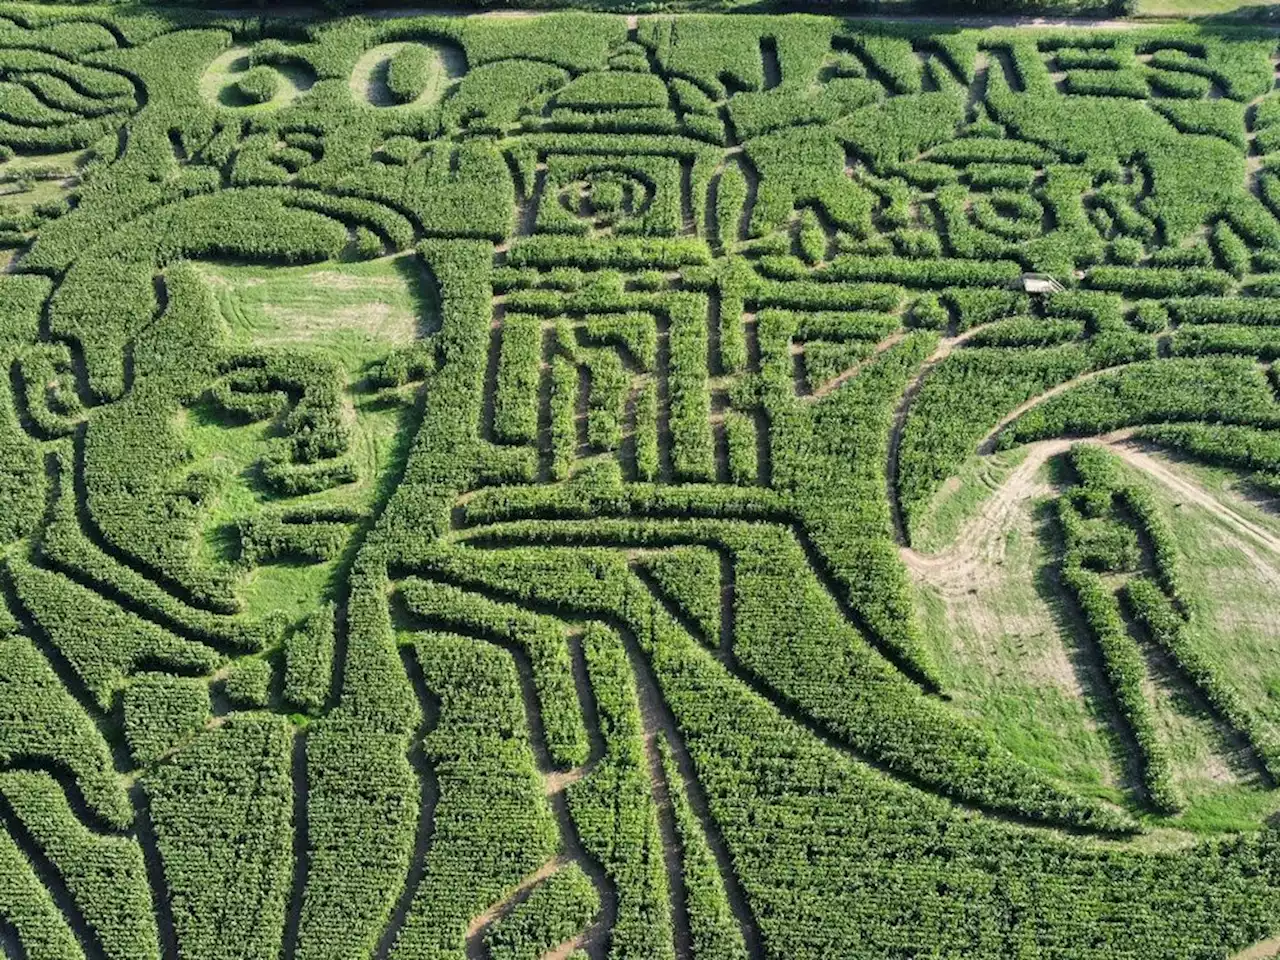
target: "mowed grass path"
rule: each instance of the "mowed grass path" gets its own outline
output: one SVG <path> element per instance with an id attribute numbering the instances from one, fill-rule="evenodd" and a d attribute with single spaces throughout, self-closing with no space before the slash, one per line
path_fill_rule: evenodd
<path id="1" fill-rule="evenodd" d="M 978 720 L 1010 751 L 1083 793 L 1121 802 L 1140 815 L 1143 809 L 1132 801 L 1133 755 L 1124 742 L 1091 639 L 1057 579 L 1058 537 L 1051 515 L 1052 499 L 1061 488 L 1055 460 L 1018 470 L 1027 452 L 972 459 L 940 494 L 914 537 L 929 552 L 913 566 L 917 607 L 925 633 L 957 707 Z M 1280 532 L 1280 514 L 1245 487 L 1233 473 L 1176 460 L 1156 452 L 1137 451 L 1124 469 L 1132 478 L 1150 486 L 1175 533 L 1192 609 L 1193 636 L 1242 698 L 1280 731 L 1280 675 L 1274 668 L 1280 628 L 1274 617 L 1274 598 L 1280 586 L 1280 556 L 1251 539 L 1225 517 L 1233 513 L 1270 532 Z M 1175 778 L 1189 805 L 1175 826 L 1192 832 L 1248 829 L 1280 807 L 1252 760 L 1191 689 L 1167 657 L 1144 639 L 1148 675 L 1144 688 L 1173 761 Z M 1188 501 L 1141 469 L 1148 457 L 1205 491 L 1222 509 Z M 1009 484 L 1019 485 L 1017 501 L 990 520 L 982 511 Z"/>

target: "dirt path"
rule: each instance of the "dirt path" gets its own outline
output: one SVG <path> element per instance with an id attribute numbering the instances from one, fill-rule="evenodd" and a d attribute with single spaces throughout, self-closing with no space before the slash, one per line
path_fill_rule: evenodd
<path id="1" fill-rule="evenodd" d="M 651 764 L 651 777 L 656 789 L 662 787 L 663 801 L 670 808 L 670 790 L 683 791 L 718 867 L 726 896 L 751 960 L 760 960 L 764 955 L 757 921 L 735 870 L 725 839 L 711 814 L 709 800 L 697 776 L 692 757 L 680 732 L 674 714 L 662 693 L 658 679 L 634 634 L 627 630 L 620 630 L 636 682 L 644 722 L 647 755 L 657 737 L 664 739 L 670 749 L 679 782 L 668 783 L 663 763 Z M 735 593 L 733 560 L 726 552 L 721 552 L 721 622 L 716 654 L 721 663 L 727 667 L 736 662 L 733 652 Z M 698 637 L 697 627 L 685 621 L 681 614 L 643 572 L 641 566 L 633 563 L 632 570 L 652 596 L 655 609 L 663 611 L 693 637 Z M 684 847 L 674 828 L 670 837 L 664 835 L 664 855 L 678 854 L 681 860 L 676 864 L 682 889 L 684 885 L 683 864 Z M 677 942 L 677 956 L 691 956 L 691 932 L 677 931 L 677 938 L 684 936 L 688 944 L 683 951 Z"/>
<path id="2" fill-rule="evenodd" d="M 561 841 L 561 852 L 523 880 L 514 892 L 493 905 L 470 923 L 466 938 L 466 952 L 469 960 L 482 960 L 487 954 L 483 941 L 493 924 L 510 913 L 531 894 L 537 884 L 568 863 L 576 863 L 595 886 L 600 899 L 600 908 L 595 918 L 569 945 L 574 950 L 580 949 L 594 960 L 604 958 L 617 914 L 617 892 L 602 866 L 586 852 L 569 808 L 566 790 L 571 784 L 588 776 L 604 753 L 604 737 L 600 728 L 593 695 L 586 684 L 586 668 L 582 657 L 581 636 L 566 637 L 569 644 L 580 705 L 589 707 L 584 713 L 591 745 L 590 755 L 584 764 L 569 771 L 558 771 L 551 759 L 531 663 L 524 649 L 505 645 L 515 664 L 524 702 L 531 749 L 557 824 Z"/>
<path id="3" fill-rule="evenodd" d="M 888 502 L 890 506 L 892 527 L 896 541 L 900 546 L 908 546 L 909 540 L 898 494 L 900 448 L 911 408 L 927 377 L 934 367 L 983 328 L 981 324 L 954 336 L 942 338 L 933 352 L 924 362 L 904 392 L 893 417 L 885 470 Z"/>
<path id="4" fill-rule="evenodd" d="M 1192 504 L 1210 513 L 1214 518 L 1255 544 L 1280 558 L 1280 538 L 1247 518 L 1203 488 L 1179 475 L 1164 462 L 1134 444 L 1112 445 L 1112 450 L 1123 459 L 1179 497 L 1183 502 Z"/>
<path id="5" fill-rule="evenodd" d="M 1280 937 L 1274 937 L 1253 946 L 1233 956 L 1229 960 L 1267 960 L 1280 956 Z"/>
<path id="6" fill-rule="evenodd" d="M 966 523 L 952 545 L 940 553 L 924 554 L 904 546 L 900 548 L 900 556 L 909 570 L 940 587 L 947 582 L 972 582 L 983 544 L 989 540 L 989 531 L 1003 528 L 1010 514 L 1024 501 L 1038 492 L 1035 475 L 1047 460 L 1066 451 L 1076 442 L 1100 443 L 1184 503 L 1189 503 L 1207 512 L 1235 533 L 1271 554 L 1280 557 L 1280 537 L 1252 521 L 1205 489 L 1180 475 L 1165 462 L 1131 440 L 1135 430 L 1129 429 L 1086 440 L 1057 439 L 1030 444 L 1027 456 L 984 503 L 979 513 Z"/>
<path id="7" fill-rule="evenodd" d="M 419 782 L 418 818 L 408 872 L 394 909 L 379 938 L 374 954 L 375 960 L 384 960 L 391 955 L 411 912 L 418 893 L 426 877 L 427 861 L 435 833 L 435 811 L 440 798 L 439 780 L 434 766 L 427 757 L 425 742 L 439 720 L 440 702 L 427 685 L 417 648 L 401 647 L 401 659 L 421 712 L 420 723 L 412 737 L 407 757 Z M 302 897 L 293 906 L 297 912 L 297 924 L 301 923 Z M 297 950 L 296 926 L 294 937 L 290 942 L 290 950 Z M 296 890 L 305 891 L 305 874 L 301 877 L 302 885 Z M 301 771 L 305 774 L 305 755 L 302 759 Z"/>
<path id="8" fill-rule="evenodd" d="M 484 960 L 489 955 L 484 939 L 495 924 L 508 916 L 531 895 L 536 886 L 573 861 L 568 855 L 560 854 L 550 859 L 532 873 L 526 876 L 507 898 L 495 904 L 471 921 L 466 934 L 466 955 L 469 960 Z"/>
<path id="9" fill-rule="evenodd" d="M 806 400 L 815 401 L 820 400 L 829 395 L 854 377 L 868 365 L 875 361 L 885 352 L 895 346 L 903 340 L 907 334 L 900 332 L 891 335 L 878 343 L 875 348 L 874 352 L 863 360 L 849 367 L 802 398 Z"/>
<path id="10" fill-rule="evenodd" d="M 693 955 L 692 933 L 689 916 L 683 859 L 684 849 L 675 824 L 674 806 L 671 795 L 674 785 L 668 782 L 657 747 L 658 737 L 665 736 L 669 744 L 674 744 L 678 733 L 649 669 L 643 653 L 634 637 L 627 636 L 624 642 L 635 680 L 643 729 L 643 749 L 662 845 L 663 858 L 667 874 L 675 954 L 678 960 L 690 960 Z"/>
<path id="11" fill-rule="evenodd" d="M 986 564 L 985 555 L 999 538 L 990 534 L 1007 528 L 1011 516 L 1028 500 L 1044 493 L 1043 486 L 1036 481 L 1036 474 L 1049 459 L 1068 450 L 1073 442 L 1068 440 L 1055 440 L 1033 445 L 1026 457 L 984 503 L 978 514 L 966 522 L 951 546 L 937 554 L 924 554 L 905 546 L 900 548 L 900 556 L 909 571 L 946 593 L 949 586 L 955 588 L 975 582 L 978 569 Z"/>
<path id="12" fill-rule="evenodd" d="M 1272 87 L 1265 93 L 1253 98 L 1245 107 L 1246 148 L 1245 153 L 1246 172 L 1245 181 L 1246 190 L 1252 195 L 1261 199 L 1261 190 L 1259 178 L 1264 166 L 1262 153 L 1258 141 L 1257 117 L 1260 104 L 1280 86 L 1280 58 L 1273 52 L 1271 59 L 1273 70 Z"/>
<path id="13" fill-rule="evenodd" d="M 1019 405 L 1003 417 L 997 424 L 978 444 L 978 453 L 985 454 L 995 452 L 996 443 L 1001 433 L 1015 421 L 1032 408 L 1052 398 L 1099 376 L 1124 369 L 1133 364 L 1121 364 L 1117 365 L 1091 370 L 1048 389 Z"/>

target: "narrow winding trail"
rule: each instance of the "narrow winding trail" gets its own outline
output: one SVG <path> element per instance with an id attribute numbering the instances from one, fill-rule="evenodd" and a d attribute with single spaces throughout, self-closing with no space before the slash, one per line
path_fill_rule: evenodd
<path id="1" fill-rule="evenodd" d="M 401 932 L 405 926 L 427 873 L 427 858 L 430 852 L 435 832 L 435 812 L 440 796 L 438 775 L 426 752 L 426 740 L 439 721 L 440 701 L 430 690 L 416 649 L 400 648 L 401 660 L 419 705 L 421 720 L 413 735 L 407 758 L 419 782 L 419 809 L 408 873 L 390 918 L 384 927 L 374 954 L 375 960 L 384 960 L 392 955 Z M 305 886 L 294 889 L 305 891 Z"/>
<path id="2" fill-rule="evenodd" d="M 492 927 L 526 900 L 540 882 L 571 863 L 576 863 L 596 888 L 600 901 L 600 910 L 587 928 L 562 947 L 565 957 L 576 950 L 583 950 L 591 960 L 603 960 L 617 915 L 618 903 L 617 891 L 601 865 L 584 848 L 569 806 L 567 790 L 570 785 L 588 776 L 604 754 L 604 743 L 594 699 L 586 680 L 580 633 L 575 633 L 569 641 L 580 702 L 590 707 L 584 713 L 591 749 L 587 762 L 568 771 L 558 771 L 551 757 L 531 663 L 526 652 L 514 646 L 500 644 L 511 656 L 517 671 L 525 710 L 531 750 L 555 819 L 562 847 L 561 852 L 524 878 L 513 892 L 472 920 L 466 935 L 466 953 L 468 960 L 484 960 L 488 955 L 485 939 Z"/>
<path id="3" fill-rule="evenodd" d="M 664 827 L 664 846 L 669 874 L 679 873 L 681 890 L 684 894 L 683 865 L 684 846 L 675 831 L 670 792 L 681 791 L 692 809 L 720 873 L 726 895 L 751 960 L 762 960 L 764 953 L 758 922 L 735 870 L 729 849 L 719 826 L 711 814 L 709 799 L 697 776 L 693 760 L 673 712 L 663 695 L 658 677 L 633 632 L 621 630 L 637 688 L 645 730 L 645 744 L 661 820 L 672 818 L 670 835 Z M 721 551 L 721 636 L 707 639 L 716 644 L 715 657 L 727 668 L 733 660 L 735 579 L 733 562 L 727 553 Z M 632 570 L 652 596 L 656 609 L 660 609 L 694 637 L 700 633 L 634 564 Z M 669 783 L 655 749 L 659 737 L 667 743 L 675 763 L 677 781 Z M 684 928 L 676 926 L 678 959 L 692 956 L 692 936 L 685 909 Z M 672 885 L 673 901 L 677 895 Z"/>
<path id="4" fill-rule="evenodd" d="M 802 399 L 813 401 L 820 400 L 830 395 L 846 383 L 853 379 L 868 365 L 899 343 L 905 338 L 906 334 L 899 332 L 892 335 L 877 343 L 873 352 L 864 359 L 846 369 L 811 392 L 804 395 Z"/>
<path id="5" fill-rule="evenodd" d="M 1134 364 L 1126 363 L 1117 365 L 1090 370 L 1046 390 L 1019 405 L 1004 416 L 1000 420 L 979 443 L 977 453 L 985 455 L 995 452 L 998 439 L 1007 428 L 1031 409 L 1053 398 L 1100 376 L 1125 369 Z"/>
<path id="6" fill-rule="evenodd" d="M 1245 153 L 1246 175 L 1246 190 L 1252 195 L 1261 199 L 1260 175 L 1264 167 L 1264 158 L 1258 142 L 1258 132 L 1256 124 L 1259 109 L 1263 101 L 1273 94 L 1280 86 L 1280 56 L 1273 52 L 1271 58 L 1273 66 L 1273 76 L 1272 87 L 1267 92 L 1252 99 L 1245 107 L 1246 148 Z"/>

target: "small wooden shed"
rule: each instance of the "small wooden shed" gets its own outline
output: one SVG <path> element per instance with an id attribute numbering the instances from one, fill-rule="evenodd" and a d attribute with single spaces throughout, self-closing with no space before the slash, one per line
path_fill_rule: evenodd
<path id="1" fill-rule="evenodd" d="M 1018 284 L 1025 292 L 1035 295 L 1044 295 L 1064 291 L 1064 286 L 1051 276 L 1046 274 L 1024 273 L 1018 279 Z"/>

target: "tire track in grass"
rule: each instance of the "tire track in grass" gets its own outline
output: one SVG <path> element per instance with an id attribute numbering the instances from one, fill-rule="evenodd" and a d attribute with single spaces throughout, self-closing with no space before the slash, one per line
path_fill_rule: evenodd
<path id="1" fill-rule="evenodd" d="M 948 549 L 927 556 L 904 546 L 899 552 L 906 566 L 919 579 L 943 591 L 958 591 L 981 577 L 981 545 L 989 543 L 993 532 L 1006 529 L 1011 514 L 1035 493 L 1035 477 L 1044 464 L 1082 442 L 1105 447 L 1153 482 L 1220 520 L 1238 534 L 1250 537 L 1280 557 L 1280 539 L 1254 524 L 1192 482 L 1177 475 L 1172 469 L 1131 440 L 1136 430 L 1129 428 L 1092 438 L 1077 439 L 1063 438 L 1031 443 L 1027 454 L 983 503 L 978 513 L 967 521 Z M 1190 679 L 1182 665 L 1161 648 L 1153 647 L 1146 635 L 1136 636 L 1151 676 L 1161 676 L 1160 686 L 1176 690 L 1196 704 L 1196 710 L 1212 718 L 1228 755 L 1244 758 L 1238 765 L 1265 779 L 1265 770 L 1246 736 L 1227 721 Z M 1129 791 L 1141 795 L 1145 790 L 1133 767 L 1143 755 L 1122 716 L 1106 681 L 1101 681 L 1106 719 L 1125 747 L 1124 754 L 1117 758 Z M 1067 599 L 1062 607 L 1069 632 L 1080 638 L 1091 673 L 1100 671 L 1100 660 L 1093 646 L 1091 630 L 1074 600 L 1065 589 L 1055 568 L 1053 579 L 1056 588 Z M 1125 621 L 1131 631 L 1139 629 L 1126 612 Z M 1254 563 L 1265 562 L 1250 550 Z"/>
<path id="2" fill-rule="evenodd" d="M 977 563 L 980 546 L 986 541 L 985 531 L 991 528 L 1004 529 L 1009 518 L 1033 492 L 1035 476 L 1043 465 L 1053 457 L 1066 452 L 1073 443 L 1068 440 L 1054 440 L 1033 445 L 1031 450 L 983 503 L 977 515 L 968 520 L 950 546 L 941 552 L 930 554 L 921 553 L 907 545 L 900 545 L 899 554 L 910 571 L 922 576 L 930 576 L 945 570 L 949 580 L 965 578 Z"/>
<path id="3" fill-rule="evenodd" d="M 893 534 L 896 542 L 901 547 L 910 545 L 898 490 L 899 483 L 901 446 L 912 407 L 929 375 L 935 367 L 949 357 L 956 348 L 961 347 L 986 326 L 980 325 L 968 329 L 954 336 L 943 337 L 928 358 L 924 361 L 904 392 L 893 414 L 885 469 L 887 496 L 890 509 Z M 877 353 L 862 363 L 869 363 L 883 350 L 877 349 Z"/>
<path id="4" fill-rule="evenodd" d="M 1167 465 L 1133 443 L 1111 443 L 1112 449 L 1120 458 L 1178 496 L 1183 502 L 1190 503 L 1206 511 L 1217 520 L 1275 556 L 1280 558 L 1280 538 L 1261 526 L 1251 521 L 1198 485 L 1180 476 Z"/>
<path id="5" fill-rule="evenodd" d="M 1022 477 L 1033 463 L 1035 467 L 1054 454 L 1062 452 L 1077 442 L 1102 444 L 1127 463 L 1183 499 L 1210 513 L 1214 518 L 1271 553 L 1280 556 L 1280 537 L 1252 521 L 1196 484 L 1178 475 L 1176 471 L 1146 450 L 1143 445 L 1133 440 L 1139 427 L 1128 427 L 1092 437 L 1031 442 L 1033 452 L 1006 482 L 1006 486 L 1016 476 Z M 978 454 L 985 455 L 994 452 L 999 435 L 1011 424 L 1036 405 L 1100 375 L 1122 369 L 1130 365 L 1123 365 L 1089 372 L 1057 386 L 1021 405 L 1003 418 L 979 445 Z M 1001 489 L 994 502 L 996 507 L 1005 508 L 1007 496 Z M 908 549 L 903 554 L 914 553 Z"/>

